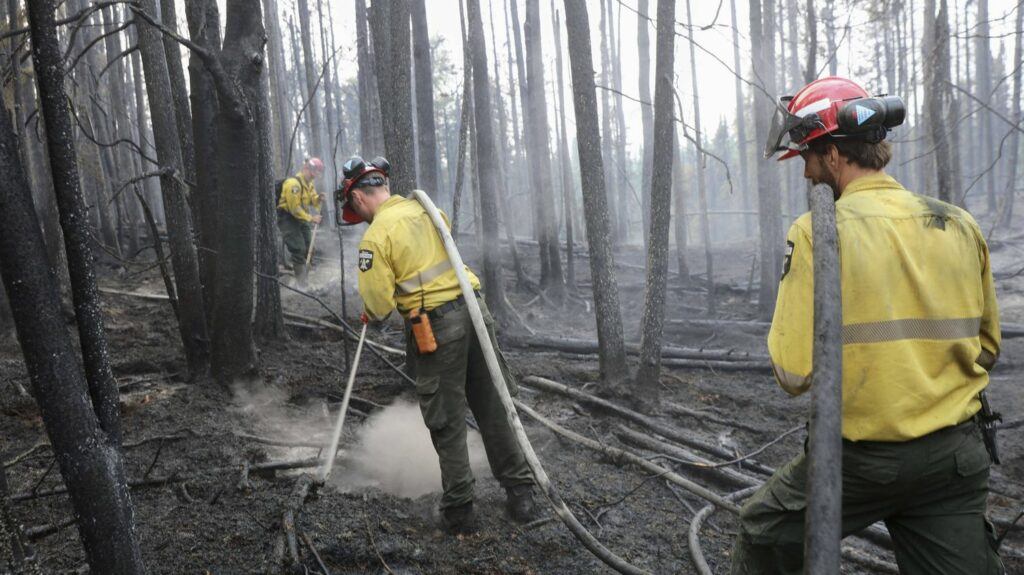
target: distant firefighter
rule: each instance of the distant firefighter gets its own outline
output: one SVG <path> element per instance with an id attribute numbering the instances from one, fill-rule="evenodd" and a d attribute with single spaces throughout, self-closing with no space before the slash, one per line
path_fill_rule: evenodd
<path id="1" fill-rule="evenodd" d="M 891 145 L 884 141 L 889 130 L 903 122 L 905 110 L 900 97 L 872 97 L 859 85 L 845 78 L 827 77 L 808 84 L 794 96 L 780 99 L 765 150 L 766 158 L 783 151 L 782 160 L 800 155 L 805 161 L 804 176 L 816 184 L 827 184 L 834 192 L 841 266 L 843 371 L 842 384 L 842 535 L 852 534 L 882 519 L 891 533 L 900 573 L 997 575 L 1004 572 L 986 512 L 990 462 L 999 463 L 984 391 L 1000 350 L 1000 327 L 988 249 L 977 223 L 966 210 L 907 190 L 883 170 L 892 157 Z M 804 511 L 807 505 L 808 459 L 803 453 L 781 467 L 741 510 L 741 527 L 733 553 L 732 574 L 786 574 L 803 572 Z M 813 266 L 810 213 L 799 217 L 789 230 L 776 308 L 767 343 L 776 379 L 783 389 L 796 396 L 811 387 L 813 336 Z"/>
<path id="2" fill-rule="evenodd" d="M 391 195 L 389 185 L 390 164 L 382 157 L 367 163 L 355 156 L 344 164 L 344 188 L 337 193 L 340 218 L 348 224 L 370 222 L 358 248 L 359 290 L 364 302 L 364 321 L 385 319 L 396 308 L 406 320 L 408 355 L 415 372 L 417 395 L 423 417 L 440 460 L 443 492 L 440 505 L 445 529 L 452 533 L 468 533 L 477 529 L 473 506 L 474 478 L 469 464 L 465 415 L 467 403 L 478 423 L 492 472 L 506 490 L 509 516 L 517 522 L 527 522 L 538 516 L 534 498 L 534 479 L 494 387 L 456 275 L 440 237 L 424 207 L 417 200 Z M 479 291 L 480 281 L 467 267 L 466 272 L 475 292 L 494 347 L 498 352 L 491 315 Z M 499 350 L 498 355 L 511 396 L 517 395 L 517 387 Z"/>
<path id="3" fill-rule="evenodd" d="M 315 190 L 315 183 L 324 173 L 324 163 L 318 158 L 312 157 L 305 160 L 301 169 L 292 177 L 285 180 L 278 191 L 277 222 L 284 242 L 289 252 L 297 286 L 305 288 L 307 284 L 307 261 L 313 233 L 312 225 L 319 224 L 321 220 L 320 212 L 322 195 Z"/>

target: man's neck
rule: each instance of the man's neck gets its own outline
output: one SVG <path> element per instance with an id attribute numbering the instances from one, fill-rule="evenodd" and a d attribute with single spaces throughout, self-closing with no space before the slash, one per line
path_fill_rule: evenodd
<path id="1" fill-rule="evenodd" d="M 857 179 L 870 176 L 885 175 L 885 171 L 865 168 L 852 163 L 847 163 L 844 170 L 839 176 L 838 184 L 840 197 L 847 187 L 849 183 Z"/>

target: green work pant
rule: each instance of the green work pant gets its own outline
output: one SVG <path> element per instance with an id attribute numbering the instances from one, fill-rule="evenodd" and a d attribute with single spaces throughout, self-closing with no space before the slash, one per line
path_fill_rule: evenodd
<path id="1" fill-rule="evenodd" d="M 430 319 L 438 349 L 431 354 L 419 354 L 413 337 L 408 333 L 410 357 L 415 358 L 416 389 L 424 422 L 429 430 L 440 463 L 443 491 L 440 507 L 444 509 L 472 502 L 475 481 L 470 467 L 467 443 L 466 405 L 470 408 L 478 424 L 492 473 L 504 488 L 535 482 L 506 416 L 506 412 L 492 383 L 479 340 L 476 336 L 468 309 L 464 306 Z M 493 320 L 483 300 L 478 300 L 510 394 L 516 396 L 518 389 L 498 348 L 494 333 Z"/>
<path id="2" fill-rule="evenodd" d="M 312 229 L 309 223 L 295 218 L 283 210 L 277 210 L 277 222 L 284 242 L 290 254 L 293 264 L 305 264 L 310 244 L 312 240 Z"/>
<path id="3" fill-rule="evenodd" d="M 977 426 L 971 421 L 903 443 L 843 441 L 843 467 L 842 536 L 859 531 L 879 520 L 884 520 L 892 538 L 901 575 L 997 575 L 1003 573 L 1002 563 L 993 548 L 991 529 L 985 518 L 990 459 Z M 761 489 L 748 500 L 741 510 L 741 529 L 733 548 L 732 575 L 799 574 L 803 567 L 804 514 L 807 502 L 807 459 L 802 453 L 776 472 Z"/>

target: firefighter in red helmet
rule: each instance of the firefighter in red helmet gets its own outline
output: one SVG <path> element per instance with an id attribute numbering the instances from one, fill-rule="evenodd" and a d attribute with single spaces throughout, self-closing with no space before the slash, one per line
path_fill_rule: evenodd
<path id="1" fill-rule="evenodd" d="M 806 178 L 833 188 L 841 262 L 843 330 L 842 425 L 842 535 L 847 536 L 882 520 L 889 529 L 901 574 L 1004 574 L 986 512 L 990 463 L 998 461 L 984 390 L 1000 349 L 999 320 L 987 246 L 975 220 L 964 209 L 906 190 L 883 170 L 893 154 L 885 135 L 904 120 L 903 100 L 890 96 L 873 97 L 852 80 L 833 77 L 816 80 L 778 103 L 764 156 L 803 157 Z M 732 574 L 786 574 L 803 572 L 804 514 L 807 502 L 807 458 L 802 453 L 780 468 L 743 507 L 732 559 Z M 777 304 L 768 338 L 770 360 L 778 384 L 793 396 L 807 391 L 812 384 L 813 316 L 813 264 L 810 213 L 800 216 L 789 230 Z"/>
<path id="2" fill-rule="evenodd" d="M 283 182 L 280 188 L 277 208 L 278 226 L 290 255 L 297 285 L 303 288 L 307 286 L 307 263 L 313 231 L 312 225 L 319 224 L 321 220 L 320 212 L 322 195 L 315 190 L 315 183 L 324 173 L 324 164 L 319 158 L 311 157 L 305 160 L 300 171 Z"/>

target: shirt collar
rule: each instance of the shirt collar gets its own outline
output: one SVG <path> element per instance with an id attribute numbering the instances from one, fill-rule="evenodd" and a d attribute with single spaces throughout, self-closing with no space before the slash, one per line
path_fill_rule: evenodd
<path id="1" fill-rule="evenodd" d="M 870 175 L 859 177 L 848 183 L 842 193 L 842 197 L 859 192 L 867 190 L 889 189 L 900 190 L 904 189 L 902 185 L 892 177 L 884 173 Z"/>
<path id="2" fill-rule="evenodd" d="M 395 205 L 405 199 L 407 199 L 399 195 L 393 195 L 390 197 L 378 207 L 377 216 L 383 211 L 388 208 Z"/>

